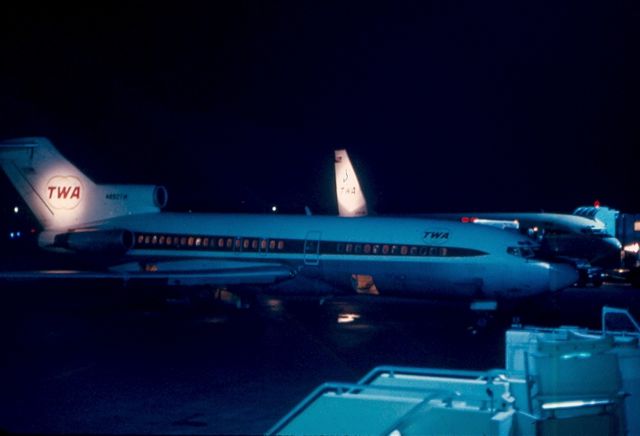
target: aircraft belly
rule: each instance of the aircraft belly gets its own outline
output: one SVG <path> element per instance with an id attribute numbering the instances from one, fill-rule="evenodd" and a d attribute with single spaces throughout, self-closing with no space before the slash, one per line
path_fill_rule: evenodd
<path id="1" fill-rule="evenodd" d="M 362 261 L 344 261 L 332 260 L 324 261 L 323 276 L 326 281 L 338 286 L 351 286 L 354 275 L 370 275 L 381 295 L 397 293 L 421 295 L 425 294 L 440 295 L 451 295 L 470 296 L 482 292 L 484 271 L 482 265 L 476 262 L 449 264 L 440 261 L 428 262 L 382 262 L 378 263 Z"/>

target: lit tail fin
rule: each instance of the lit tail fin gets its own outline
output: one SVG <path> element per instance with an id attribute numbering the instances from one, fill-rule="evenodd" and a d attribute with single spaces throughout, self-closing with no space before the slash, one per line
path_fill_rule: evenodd
<path id="1" fill-rule="evenodd" d="M 166 202 L 166 192 L 164 188 L 144 185 L 97 185 L 64 157 L 58 151 L 48 139 L 40 137 L 21 138 L 0 142 L 0 165 L 38 220 L 44 229 L 59 230 L 71 229 L 85 224 L 127 214 L 157 212 Z"/>
<path id="2" fill-rule="evenodd" d="M 85 199 L 95 188 L 95 184 L 60 154 L 47 138 L 34 137 L 9 140 L 0 143 L 0 165 L 43 227 L 47 229 L 56 228 L 67 228 L 79 224 L 79 220 L 86 215 L 86 204 Z"/>
<path id="3" fill-rule="evenodd" d="M 353 168 L 346 150 L 335 150 L 335 164 L 336 192 L 339 212 L 339 216 L 346 217 L 351 217 L 364 216 L 368 215 L 368 210 L 366 200 L 362 191 L 356 174 Z"/>

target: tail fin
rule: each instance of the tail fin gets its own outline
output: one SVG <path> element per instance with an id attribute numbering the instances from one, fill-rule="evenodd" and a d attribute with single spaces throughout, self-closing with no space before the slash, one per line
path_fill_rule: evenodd
<path id="1" fill-rule="evenodd" d="M 166 202 L 166 192 L 164 188 L 144 185 L 97 185 L 64 157 L 58 151 L 48 139 L 40 137 L 11 139 L 0 143 L 0 165 L 38 220 L 45 229 L 60 230 L 69 229 L 88 223 L 131 213 L 157 212 Z"/>
<path id="2" fill-rule="evenodd" d="M 336 193 L 339 212 L 339 216 L 346 217 L 351 217 L 364 216 L 368 215 L 368 210 L 366 200 L 361 188 L 355 172 L 353 168 L 346 150 L 335 150 L 335 163 Z"/>

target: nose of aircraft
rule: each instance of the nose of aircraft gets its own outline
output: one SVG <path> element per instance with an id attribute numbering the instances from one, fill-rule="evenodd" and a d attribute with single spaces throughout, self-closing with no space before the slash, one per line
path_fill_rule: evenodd
<path id="1" fill-rule="evenodd" d="M 601 244 L 600 255 L 593 259 L 592 264 L 600 266 L 604 268 L 619 268 L 621 265 L 621 259 L 622 245 L 618 239 L 613 237 L 606 238 L 603 238 Z"/>
<path id="2" fill-rule="evenodd" d="M 565 264 L 551 264 L 549 271 L 549 286 L 551 291 L 557 291 L 563 289 L 572 285 L 578 281 L 578 272 L 573 266 Z"/>

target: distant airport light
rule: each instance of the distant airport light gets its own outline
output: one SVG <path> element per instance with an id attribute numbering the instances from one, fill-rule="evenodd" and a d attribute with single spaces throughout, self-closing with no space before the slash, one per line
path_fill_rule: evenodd
<path id="1" fill-rule="evenodd" d="M 13 209 L 13 210 L 15 214 L 19 213 L 19 207 L 17 206 L 16 205 Z"/>
<path id="2" fill-rule="evenodd" d="M 271 207 L 271 211 L 274 213 L 278 212 L 277 211 L 277 207 L 278 206 L 274 205 Z"/>
<path id="3" fill-rule="evenodd" d="M 19 231 L 17 232 L 16 233 L 16 237 L 19 238 L 21 237 L 21 232 Z"/>
<path id="4" fill-rule="evenodd" d="M 463 217 L 462 216 L 461 221 L 463 223 L 469 223 L 470 220 L 469 217 L 465 217 L 467 216 Z"/>
<path id="5" fill-rule="evenodd" d="M 640 251 L 640 245 L 638 242 L 634 242 L 634 243 L 624 246 L 623 250 L 626 252 L 634 254 L 638 254 Z"/>
<path id="6" fill-rule="evenodd" d="M 594 202 L 594 206 L 595 208 L 599 208 L 600 206 L 600 202 L 599 200 L 595 200 Z"/>
<path id="7" fill-rule="evenodd" d="M 14 232 L 10 232 L 10 239 L 14 239 L 15 238 L 15 234 Z"/>

